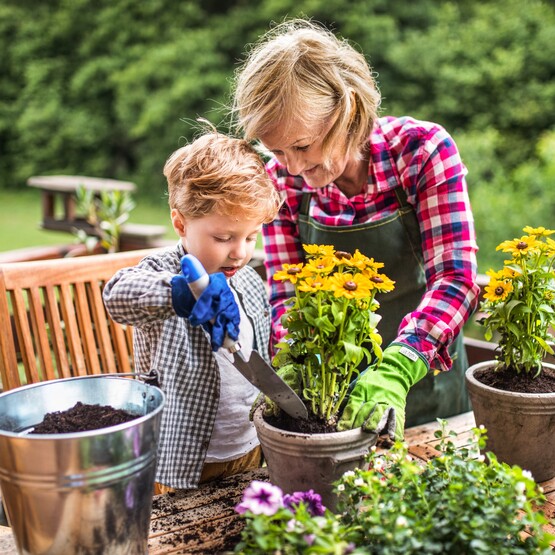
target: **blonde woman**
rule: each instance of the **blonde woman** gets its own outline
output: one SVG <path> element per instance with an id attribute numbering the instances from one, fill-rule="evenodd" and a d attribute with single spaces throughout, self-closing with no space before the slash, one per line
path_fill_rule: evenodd
<path id="1" fill-rule="evenodd" d="M 379 116 L 380 96 L 372 71 L 361 52 L 322 26 L 309 20 L 290 20 L 276 26 L 251 47 L 236 75 L 232 110 L 238 127 L 247 140 L 258 140 L 271 156 L 266 168 L 284 202 L 277 219 L 265 226 L 263 232 L 267 269 L 270 276 L 274 342 L 284 333 L 279 323 L 285 301 L 292 293 L 287 283 L 271 281 L 272 274 L 283 265 L 304 261 L 302 243 L 330 244 L 339 250 L 353 252 L 358 248 L 363 254 L 385 263 L 384 271 L 396 282 L 394 292 L 382 299 L 380 330 L 384 338 L 384 358 L 380 366 L 363 373 L 356 382 L 339 424 L 340 430 L 362 425 L 367 431 L 388 431 L 392 437 L 401 438 L 405 427 L 470 410 L 463 377 L 467 363 L 460 331 L 477 304 L 475 233 L 465 178 L 467 173 L 452 137 L 439 125 L 407 117 Z"/>

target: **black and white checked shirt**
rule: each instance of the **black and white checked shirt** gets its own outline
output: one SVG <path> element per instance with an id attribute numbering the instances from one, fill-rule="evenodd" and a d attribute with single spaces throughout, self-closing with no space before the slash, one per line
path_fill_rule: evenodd
<path id="1" fill-rule="evenodd" d="M 103 296 L 106 308 L 114 321 L 134 326 L 134 345 L 135 371 L 147 373 L 154 368 L 158 372 L 160 385 L 166 396 L 166 405 L 162 415 L 161 431 L 156 478 L 158 482 L 176 488 L 186 489 L 197 487 L 216 416 L 220 385 L 219 370 L 211 348 L 209 335 L 199 326 L 191 326 L 188 319 L 178 317 L 172 307 L 170 279 L 181 271 L 180 260 L 185 253 L 180 242 L 176 247 L 145 257 L 137 266 L 119 270 L 105 286 Z M 259 351 L 265 360 L 269 362 L 270 309 L 263 281 L 253 268 L 246 266 L 236 273 L 228 282 L 235 291 L 254 329 L 254 348 Z"/>

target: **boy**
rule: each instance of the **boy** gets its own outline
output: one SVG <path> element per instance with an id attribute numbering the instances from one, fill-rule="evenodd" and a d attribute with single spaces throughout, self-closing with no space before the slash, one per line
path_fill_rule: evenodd
<path id="1" fill-rule="evenodd" d="M 160 492 L 196 487 L 201 482 L 260 466 L 261 452 L 253 425 L 249 420 L 249 411 L 259 391 L 234 368 L 231 355 L 221 347 L 226 330 L 232 339 L 238 339 L 247 357 L 254 348 L 268 361 L 270 312 L 264 283 L 255 270 L 248 266 L 262 225 L 273 220 L 280 206 L 280 200 L 259 156 L 247 142 L 210 131 L 172 154 L 165 164 L 164 173 L 167 179 L 172 224 L 180 239 L 176 247 L 146 257 L 135 267 L 120 270 L 106 285 L 102 297 L 113 320 L 134 326 L 135 370 L 141 372 L 158 371 L 161 389 L 166 393 L 166 405 L 162 418 L 157 477 Z M 181 273 L 180 260 L 187 253 L 196 256 L 210 275 L 210 283 L 200 299 L 209 300 L 201 312 Z"/>

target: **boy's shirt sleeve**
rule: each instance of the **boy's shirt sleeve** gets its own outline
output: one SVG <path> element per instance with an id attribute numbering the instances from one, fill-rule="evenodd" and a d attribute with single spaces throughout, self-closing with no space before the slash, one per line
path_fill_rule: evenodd
<path id="1" fill-rule="evenodd" d="M 145 259 L 135 267 L 125 268 L 117 272 L 106 285 L 103 291 L 103 299 L 107 310 L 112 319 L 119 323 L 135 326 L 147 326 L 155 322 L 175 316 L 175 312 L 172 305 L 171 290 L 171 279 L 176 274 L 164 268 L 151 259 Z"/>

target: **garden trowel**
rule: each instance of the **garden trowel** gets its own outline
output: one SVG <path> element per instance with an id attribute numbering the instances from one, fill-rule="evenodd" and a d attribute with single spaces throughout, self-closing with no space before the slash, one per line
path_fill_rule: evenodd
<path id="1" fill-rule="evenodd" d="M 295 392 L 266 362 L 257 351 L 252 350 L 250 358 L 247 360 L 241 350 L 240 344 L 226 335 L 223 346 L 233 355 L 233 364 L 245 378 L 259 389 L 265 395 L 273 401 L 285 412 L 295 418 L 308 418 L 306 406 Z M 181 260 L 182 272 L 195 298 L 200 296 L 209 283 L 209 276 L 198 259 L 192 255 L 186 254 Z"/>

